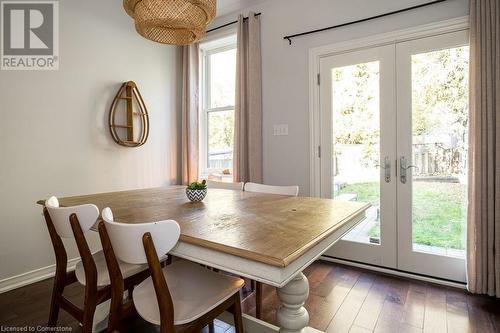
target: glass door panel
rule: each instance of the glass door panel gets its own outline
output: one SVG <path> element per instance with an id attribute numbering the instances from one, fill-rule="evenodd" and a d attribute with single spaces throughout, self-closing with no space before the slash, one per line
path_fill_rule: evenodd
<path id="1" fill-rule="evenodd" d="M 468 100 L 468 79 L 469 51 L 466 31 L 447 34 L 397 44 L 398 70 L 398 85 L 401 89 L 398 108 L 401 115 L 399 123 L 398 148 L 400 179 L 398 187 L 399 200 L 399 265 L 402 269 L 457 281 L 465 281 L 465 249 L 467 190 Z"/>
<path id="2" fill-rule="evenodd" d="M 468 109 L 468 78 L 469 46 L 463 46 L 411 55 L 412 79 L 412 164 L 416 166 L 412 173 L 412 242 L 414 251 L 433 253 L 465 259 L 465 241 L 467 197 L 467 175 Z"/>
<path id="3" fill-rule="evenodd" d="M 373 206 L 368 209 L 365 220 L 357 226 L 342 239 L 363 243 L 380 244 L 380 180 L 378 167 L 380 158 L 380 61 L 373 61 L 347 66 L 332 68 L 332 131 L 333 147 L 332 164 L 333 168 L 332 183 L 332 190 L 333 198 L 337 200 L 370 202 Z"/>

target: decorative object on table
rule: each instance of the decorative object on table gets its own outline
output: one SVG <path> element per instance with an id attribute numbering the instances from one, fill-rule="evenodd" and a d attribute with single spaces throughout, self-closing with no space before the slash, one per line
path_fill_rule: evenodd
<path id="1" fill-rule="evenodd" d="M 142 145 L 146 142 L 149 135 L 149 116 L 143 99 L 136 85 L 133 81 L 129 81 L 122 84 L 112 103 L 109 114 L 109 126 L 111 135 L 114 141 L 120 145 L 127 147 L 137 147 Z M 125 101 L 124 104 L 119 102 Z"/>
<path id="2" fill-rule="evenodd" d="M 164 44 L 187 45 L 196 42 L 205 36 L 206 28 L 216 15 L 216 0 L 123 0 L 123 6 L 128 15 L 134 19 L 136 31 L 142 36 L 147 39 Z"/>
<path id="3" fill-rule="evenodd" d="M 192 182 L 186 189 L 186 194 L 189 200 L 193 202 L 198 202 L 202 201 L 205 197 L 207 193 L 207 189 L 206 180 L 201 181 L 203 182 Z"/>

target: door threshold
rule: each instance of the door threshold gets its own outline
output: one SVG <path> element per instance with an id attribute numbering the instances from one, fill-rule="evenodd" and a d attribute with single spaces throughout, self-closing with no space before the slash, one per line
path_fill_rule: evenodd
<path id="1" fill-rule="evenodd" d="M 320 259 L 326 261 L 360 268 L 364 269 L 383 273 L 396 276 L 427 282 L 444 286 L 456 288 L 466 290 L 467 288 L 465 283 L 443 279 L 428 276 L 394 269 L 378 266 L 337 258 L 329 256 L 324 255 L 320 257 Z"/>

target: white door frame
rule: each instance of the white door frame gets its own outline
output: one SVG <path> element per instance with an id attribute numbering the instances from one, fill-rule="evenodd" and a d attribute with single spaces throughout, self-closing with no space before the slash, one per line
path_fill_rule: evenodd
<path id="1" fill-rule="evenodd" d="M 318 84 L 321 58 L 333 55 L 365 48 L 380 46 L 432 36 L 457 31 L 465 30 L 469 28 L 469 18 L 467 16 L 457 18 L 406 29 L 376 35 L 360 39 L 332 44 L 310 49 L 309 52 L 309 121 L 310 143 L 310 196 L 320 197 L 321 193 L 321 177 L 320 173 L 321 169 L 320 148 L 321 133 L 320 108 L 320 87 Z"/>

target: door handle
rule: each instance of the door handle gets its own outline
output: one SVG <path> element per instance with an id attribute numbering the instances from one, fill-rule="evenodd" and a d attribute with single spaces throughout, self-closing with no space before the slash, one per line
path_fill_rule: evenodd
<path id="1" fill-rule="evenodd" d="M 387 155 L 384 159 L 384 164 L 383 166 L 379 165 L 375 165 L 382 168 L 383 170 L 384 168 L 384 174 L 385 182 L 389 183 L 391 180 L 391 162 L 388 156 Z"/>
<path id="2" fill-rule="evenodd" d="M 401 183 L 405 184 L 407 181 L 407 170 L 411 168 L 417 168 L 416 166 L 412 165 L 408 165 L 408 163 L 405 157 L 403 156 L 401 156 L 400 161 L 400 179 Z"/>

